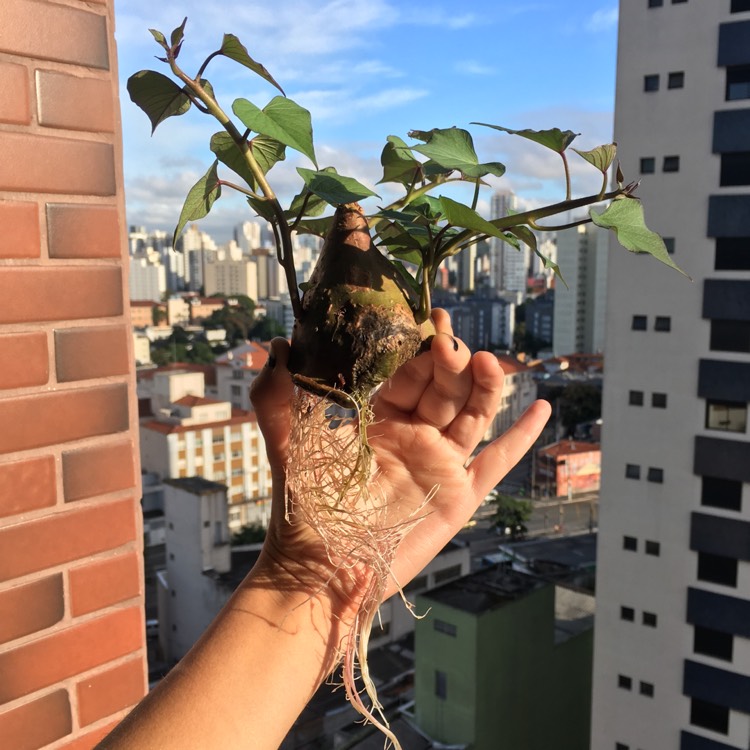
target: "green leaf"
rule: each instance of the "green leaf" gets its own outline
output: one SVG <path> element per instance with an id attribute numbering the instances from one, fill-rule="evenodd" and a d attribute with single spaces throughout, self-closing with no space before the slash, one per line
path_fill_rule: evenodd
<path id="1" fill-rule="evenodd" d="M 606 173 L 616 157 L 616 144 L 612 143 L 599 146 L 589 151 L 581 151 L 574 148 L 572 150 L 597 169 L 603 173 Z"/>
<path id="2" fill-rule="evenodd" d="M 633 253 L 648 253 L 661 262 L 679 271 L 687 276 L 672 260 L 661 237 L 646 227 L 642 205 L 639 199 L 627 197 L 614 200 L 603 212 L 597 213 L 592 207 L 589 211 L 592 221 L 598 226 L 613 230 L 620 244 Z"/>
<path id="3" fill-rule="evenodd" d="M 159 31 L 155 29 L 149 29 L 149 31 L 157 42 L 166 50 L 168 49 L 168 46 L 165 35 Z"/>
<path id="4" fill-rule="evenodd" d="M 172 31 L 170 41 L 173 48 L 177 46 L 182 42 L 184 35 L 184 31 L 187 19 L 187 17 L 185 17 L 181 25 Z"/>
<path id="5" fill-rule="evenodd" d="M 515 130 L 496 125 L 477 122 L 473 122 L 472 124 L 483 126 L 523 137 L 546 147 L 558 153 L 564 152 L 573 140 L 579 135 L 569 130 L 562 131 L 558 128 L 537 131 L 531 129 Z"/>
<path id="6" fill-rule="evenodd" d="M 210 148 L 220 161 L 241 177 L 253 190 L 257 190 L 256 180 L 246 161 L 242 151 L 229 134 L 221 130 L 213 135 L 210 142 Z M 263 136 L 257 136 L 248 142 L 252 153 L 264 174 L 268 172 L 273 165 L 285 158 L 285 147 L 276 140 Z"/>
<path id="7" fill-rule="evenodd" d="M 215 99 L 215 93 L 212 84 L 208 80 L 201 78 L 200 83 L 203 88 L 211 97 Z M 183 87 L 183 91 L 187 91 L 187 86 Z"/>
<path id="8" fill-rule="evenodd" d="M 446 129 L 434 129 L 430 131 L 410 131 L 410 137 L 420 140 L 425 141 L 424 145 L 413 146 L 413 150 L 426 156 L 441 168 L 458 171 L 466 178 L 477 179 L 489 174 L 500 177 L 505 173 L 505 167 L 500 162 L 493 162 L 480 164 L 473 145 L 472 137 L 468 131 L 454 127 Z"/>
<path id="9" fill-rule="evenodd" d="M 443 210 L 443 216 L 450 224 L 481 233 L 500 238 L 504 238 L 503 233 L 489 222 L 480 216 L 478 213 L 467 206 L 444 196 L 440 196 L 439 200 Z"/>
<path id="10" fill-rule="evenodd" d="M 259 217 L 263 218 L 270 222 L 274 222 L 277 217 L 269 201 L 262 198 L 254 198 L 249 195 L 247 199 L 249 204 Z"/>
<path id="11" fill-rule="evenodd" d="M 218 179 L 217 169 L 218 163 L 218 158 L 211 166 L 204 176 L 191 188 L 185 200 L 173 238 L 173 245 L 175 244 L 183 229 L 188 222 L 203 218 L 209 213 L 214 203 L 221 196 L 221 186 Z"/>
<path id="12" fill-rule="evenodd" d="M 536 252 L 537 248 L 537 239 L 533 232 L 527 227 L 523 225 L 512 227 L 508 230 L 516 237 L 527 245 Z"/>
<path id="13" fill-rule="evenodd" d="M 128 79 L 127 87 L 131 100 L 145 112 L 152 124 L 152 134 L 160 123 L 168 117 L 181 115 L 188 111 L 191 105 L 190 100 L 179 86 L 169 78 L 157 72 L 148 70 L 143 70 L 134 74 Z"/>
<path id="14" fill-rule="evenodd" d="M 317 166 L 313 147 L 311 117 L 309 111 L 296 104 L 292 100 L 277 96 L 269 102 L 262 111 L 247 99 L 237 99 L 233 104 L 233 111 L 246 127 L 259 134 L 271 137 L 289 147 L 299 151 L 309 158 Z"/>
<path id="15" fill-rule="evenodd" d="M 338 175 L 332 167 L 321 171 L 316 171 L 303 168 L 296 168 L 310 191 L 324 200 L 334 206 L 355 202 L 371 196 L 379 196 L 371 190 L 354 179 Z"/>
<path id="16" fill-rule="evenodd" d="M 275 87 L 284 95 L 283 90 L 264 66 L 253 59 L 249 54 L 246 48 L 234 34 L 225 34 L 219 53 L 245 66 L 270 83 Z"/>
<path id="17" fill-rule="evenodd" d="M 381 154 L 381 164 L 383 168 L 383 176 L 379 183 L 395 182 L 407 186 L 411 185 L 415 175 L 421 168 L 421 163 L 412 156 L 409 148 L 405 142 L 396 136 L 388 136 L 386 144 Z"/>
<path id="18" fill-rule="evenodd" d="M 418 298 L 421 291 L 419 284 L 415 278 L 403 264 L 403 263 L 398 260 L 392 259 L 388 259 L 390 262 L 399 273 L 406 284 Z M 417 265 L 419 265 L 418 261 Z"/>
<path id="19" fill-rule="evenodd" d="M 296 226 L 295 231 L 300 234 L 309 234 L 325 238 L 329 232 L 333 222 L 333 215 L 328 217 L 308 219 L 304 219 Z"/>

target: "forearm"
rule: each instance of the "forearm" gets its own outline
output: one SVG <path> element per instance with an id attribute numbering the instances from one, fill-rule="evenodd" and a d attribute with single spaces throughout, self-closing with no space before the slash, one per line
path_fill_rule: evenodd
<path id="1" fill-rule="evenodd" d="M 293 723 L 320 683 L 335 666 L 337 649 L 343 633 L 343 626 L 327 588 L 318 584 L 311 589 L 296 576 L 278 575 L 273 562 L 262 561 L 249 575 L 208 630 L 178 666 L 170 674 L 99 747 L 103 750 L 159 750 L 221 747 L 225 750 L 251 747 L 255 750 L 277 748 Z"/>

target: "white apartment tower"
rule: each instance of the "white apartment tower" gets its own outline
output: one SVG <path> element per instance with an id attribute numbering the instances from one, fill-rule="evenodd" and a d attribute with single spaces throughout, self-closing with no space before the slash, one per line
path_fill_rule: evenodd
<path id="1" fill-rule="evenodd" d="M 615 136 L 627 179 L 639 179 L 648 223 L 663 235 L 675 261 L 693 277 L 693 282 L 647 257 L 632 255 L 613 245 L 610 252 L 604 400 L 603 481 L 601 490 L 591 750 L 741 750 L 750 744 L 750 439 L 746 422 L 750 390 L 750 0 L 626 0 L 620 3 Z"/>
<path id="2" fill-rule="evenodd" d="M 555 287 L 554 304 L 553 349 L 556 356 L 580 352 L 593 353 L 602 351 L 604 346 L 606 301 L 607 265 L 608 259 L 607 244 L 609 240 L 608 231 L 589 224 L 559 232 L 557 239 L 557 260 L 565 285 L 558 280 Z"/>
<path id="3" fill-rule="evenodd" d="M 528 246 L 522 244 L 520 250 L 498 238 L 492 237 L 490 241 L 490 275 L 491 285 L 496 289 L 522 293 L 526 292 L 529 260 Z M 517 200 L 516 196 L 512 191 L 500 190 L 494 193 L 491 199 L 491 218 L 499 218 L 516 212 Z"/>

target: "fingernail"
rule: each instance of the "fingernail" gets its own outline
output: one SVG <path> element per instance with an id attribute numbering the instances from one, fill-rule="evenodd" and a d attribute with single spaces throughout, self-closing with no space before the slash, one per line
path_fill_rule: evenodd
<path id="1" fill-rule="evenodd" d="M 451 339 L 453 344 L 453 348 L 456 353 L 459 349 L 459 344 L 457 340 L 452 336 L 450 337 Z"/>

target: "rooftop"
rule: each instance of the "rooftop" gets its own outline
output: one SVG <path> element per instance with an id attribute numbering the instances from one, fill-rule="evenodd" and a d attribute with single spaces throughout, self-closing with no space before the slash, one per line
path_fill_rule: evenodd
<path id="1" fill-rule="evenodd" d="M 226 403 L 215 399 L 191 395 L 187 395 L 175 401 L 174 404 L 190 407 L 204 405 L 210 405 Z"/>
<path id="2" fill-rule="evenodd" d="M 571 455 L 601 450 L 599 443 L 576 440 L 565 439 L 539 449 L 538 455 L 551 458 L 555 458 L 567 455 Z"/>
<path id="3" fill-rule="evenodd" d="M 218 491 L 226 492 L 226 486 L 199 476 L 175 478 L 163 479 L 164 483 L 190 493 L 197 495 L 213 494 Z"/>
<path id="4" fill-rule="evenodd" d="M 530 371 L 531 368 L 511 355 L 500 354 L 496 356 L 506 376 L 521 372 L 525 372 Z"/>

